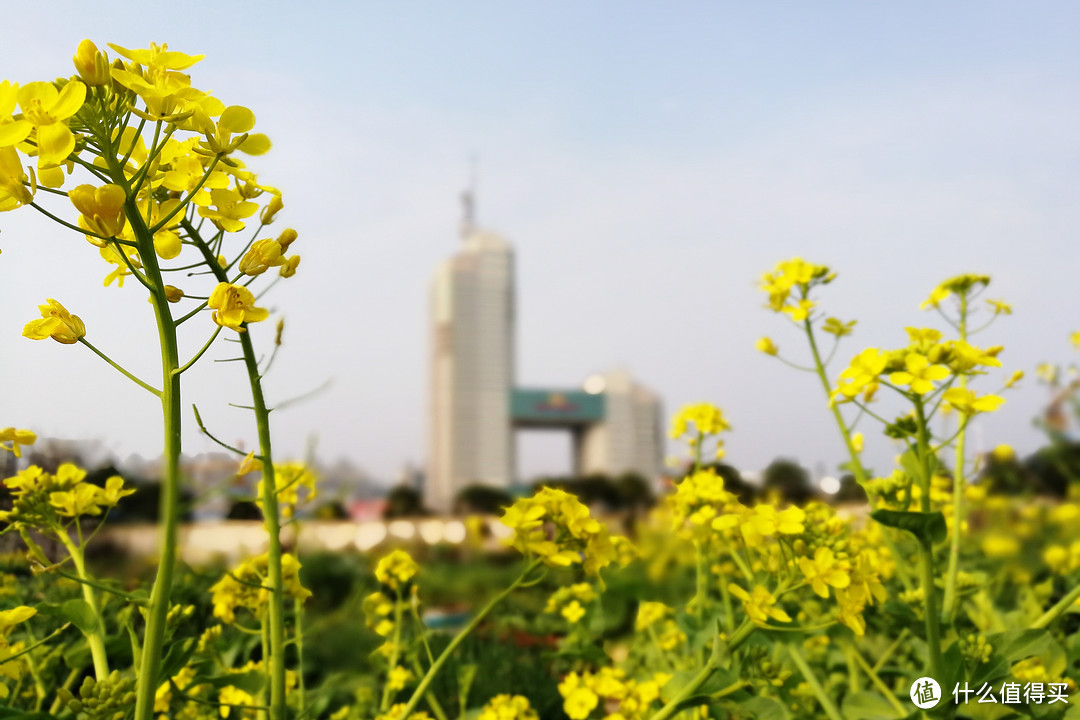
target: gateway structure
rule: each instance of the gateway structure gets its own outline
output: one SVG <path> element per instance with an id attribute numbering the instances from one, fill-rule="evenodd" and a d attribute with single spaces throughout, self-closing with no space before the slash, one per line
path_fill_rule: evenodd
<path id="1" fill-rule="evenodd" d="M 460 489 L 475 484 L 506 488 L 514 484 L 516 475 L 515 430 L 519 428 L 564 428 L 572 433 L 575 474 L 635 472 L 651 479 L 660 472 L 662 461 L 661 405 L 656 395 L 633 380 L 624 370 L 591 376 L 581 388 L 518 389 L 515 374 L 515 288 L 513 248 L 505 238 L 475 226 L 471 220 L 470 203 L 466 195 L 466 220 L 462 227 L 463 249 L 440 265 L 435 274 L 431 296 L 431 387 L 429 463 L 425 486 L 425 503 L 434 510 L 447 513 Z"/>

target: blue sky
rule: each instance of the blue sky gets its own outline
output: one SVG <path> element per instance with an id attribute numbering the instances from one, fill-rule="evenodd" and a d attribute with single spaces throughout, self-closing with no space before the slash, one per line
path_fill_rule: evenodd
<path id="1" fill-rule="evenodd" d="M 728 443 L 732 463 L 754 470 L 779 454 L 831 468 L 842 453 L 813 380 L 755 353 L 752 342 L 765 333 L 798 360 L 796 329 L 763 309 L 755 278 L 793 254 L 833 266 L 840 276 L 820 297 L 826 312 L 861 322 L 837 358 L 845 360 L 867 345 L 900 346 L 906 325 L 937 324 L 917 304 L 944 277 L 971 270 L 995 277 L 988 296 L 1012 301 L 1017 314 L 996 324 L 979 342 L 1006 345 L 1005 368 L 1030 370 L 1041 360 L 1072 361 L 1067 332 L 1080 327 L 1073 304 L 1080 211 L 1076 199 L 1080 154 L 1080 52 L 1074 38 L 1080 10 L 1072 3 L 571 3 L 319 3 L 315 4 L 53 4 L 50 11 L 15 10 L 0 30 L 0 77 L 23 82 L 71 73 L 70 57 L 82 37 L 140 48 L 152 40 L 208 57 L 191 70 L 194 85 L 254 111 L 276 148 L 250 165 L 286 195 L 282 222 L 300 230 L 301 272 L 272 296 L 289 329 L 268 389 L 283 399 L 332 379 L 331 390 L 274 418 L 279 449 L 297 455 L 314 435 L 325 459 L 348 456 L 380 477 L 392 477 L 404 461 L 423 462 L 426 433 L 427 288 L 434 266 L 457 248 L 458 201 L 472 153 L 480 156 L 479 221 L 509 237 L 518 250 L 520 382 L 532 385 L 575 385 L 591 372 L 622 364 L 662 394 L 668 410 L 705 399 L 725 407 L 736 429 Z M 0 216 L 0 364 L 8 381 L 0 405 L 0 425 L 31 427 L 44 434 L 100 438 L 119 453 L 161 451 L 152 402 L 82 349 L 21 339 L 21 328 L 45 297 L 56 297 L 82 316 L 95 343 L 152 377 L 155 365 L 152 319 L 136 288 L 101 289 L 106 269 L 83 239 L 51 227 L 25 209 Z M 191 376 L 189 395 L 218 433 L 251 444 L 246 416 L 220 400 L 244 401 L 235 366 L 207 364 Z M 1047 395 L 1031 381 L 976 430 L 976 448 L 1007 442 L 1029 451 L 1040 442 L 1029 423 Z M 522 468 L 526 475 L 567 468 L 568 438 L 523 435 Z M 868 442 L 875 466 L 884 471 L 894 449 Z M 191 453 L 213 447 L 190 430 L 184 437 Z"/>

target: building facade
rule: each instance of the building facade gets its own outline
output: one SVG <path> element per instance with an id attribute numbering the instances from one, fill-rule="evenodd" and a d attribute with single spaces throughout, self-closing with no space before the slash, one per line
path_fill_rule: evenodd
<path id="1" fill-rule="evenodd" d="M 523 427 L 560 427 L 571 431 L 574 441 L 574 467 L 577 474 L 635 472 L 651 480 L 660 472 L 663 454 L 660 401 L 655 394 L 633 380 L 625 370 L 590 377 L 582 389 L 557 390 L 517 389 L 515 369 L 515 303 L 514 252 L 508 240 L 492 232 L 479 229 L 467 220 L 463 228 L 463 248 L 437 268 L 431 290 L 430 439 L 424 497 L 426 506 L 443 513 L 451 510 L 455 496 L 462 488 L 476 484 L 505 488 L 516 482 L 515 430 Z"/>

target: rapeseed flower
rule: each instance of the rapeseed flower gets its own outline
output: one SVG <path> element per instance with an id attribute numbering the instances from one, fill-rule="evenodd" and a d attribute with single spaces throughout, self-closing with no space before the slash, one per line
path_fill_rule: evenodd
<path id="1" fill-rule="evenodd" d="M 269 316 L 269 312 L 264 308 L 256 307 L 254 295 L 246 287 L 225 282 L 221 282 L 215 288 L 210 295 L 207 305 L 213 310 L 212 319 L 219 325 L 241 332 L 245 332 L 244 323 L 263 321 Z"/>
<path id="2" fill-rule="evenodd" d="M 38 307 L 43 319 L 30 321 L 23 329 L 23 335 L 28 338 L 36 340 L 51 338 L 63 344 L 74 344 L 85 335 L 85 326 L 79 317 L 68 312 L 64 306 L 54 299 L 48 298 L 46 304 Z"/>
<path id="3" fill-rule="evenodd" d="M 22 430 L 11 427 L 0 429 L 0 449 L 13 453 L 17 458 L 21 456 L 21 446 L 29 446 L 36 442 L 36 434 L 28 430 Z"/>
<path id="4" fill-rule="evenodd" d="M 754 622 L 760 624 L 766 624 L 770 618 L 781 622 L 792 622 L 790 616 L 781 608 L 777 606 L 778 599 L 765 587 L 761 585 L 755 585 L 751 593 L 734 583 L 730 583 L 727 588 L 731 594 L 740 599 L 749 618 Z"/>

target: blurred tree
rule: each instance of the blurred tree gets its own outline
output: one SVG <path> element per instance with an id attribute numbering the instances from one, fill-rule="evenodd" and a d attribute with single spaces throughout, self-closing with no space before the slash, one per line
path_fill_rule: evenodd
<path id="1" fill-rule="evenodd" d="M 467 486 L 457 493 L 453 503 L 453 512 L 458 515 L 473 514 L 502 515 L 502 510 L 513 503 L 513 497 L 504 489 L 478 483 Z"/>
<path id="2" fill-rule="evenodd" d="M 635 472 L 627 472 L 616 478 L 615 485 L 619 495 L 621 507 L 635 512 L 652 506 L 655 502 L 655 497 L 649 482 L 644 476 Z"/>
<path id="3" fill-rule="evenodd" d="M 254 502 L 247 500 L 238 500 L 231 505 L 225 517 L 228 520 L 243 520 L 247 521 L 252 520 L 262 520 L 262 514 L 258 507 Z"/>
<path id="4" fill-rule="evenodd" d="M 314 510 L 313 514 L 314 518 L 321 520 L 345 520 L 349 519 L 349 514 L 344 504 L 339 500 L 332 500 L 320 504 Z"/>
<path id="5" fill-rule="evenodd" d="M 812 486 L 807 471 L 796 462 L 782 458 L 777 458 L 765 470 L 763 476 L 763 488 L 764 492 L 775 491 L 788 502 L 801 505 L 808 502 L 816 497 L 816 492 Z"/>
<path id="6" fill-rule="evenodd" d="M 389 492 L 386 499 L 387 503 L 383 513 L 383 519 L 423 516 L 431 513 L 423 506 L 422 497 L 419 491 L 412 487 L 402 485 L 398 485 Z"/>

